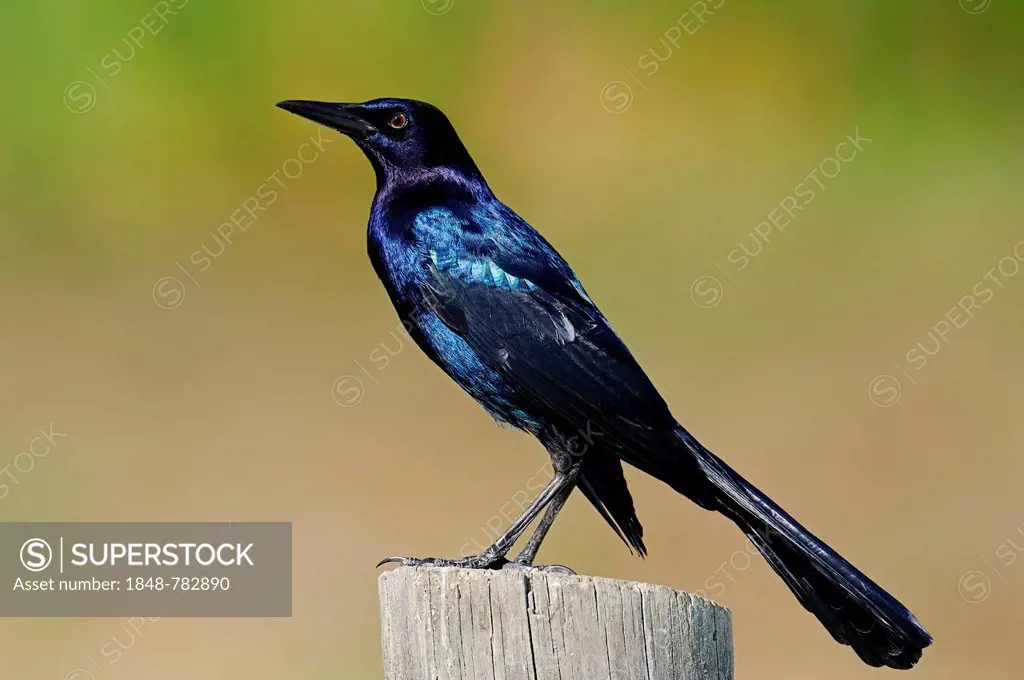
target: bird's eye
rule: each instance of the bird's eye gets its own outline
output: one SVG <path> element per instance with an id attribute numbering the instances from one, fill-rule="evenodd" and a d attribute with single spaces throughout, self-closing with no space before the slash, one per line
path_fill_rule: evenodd
<path id="1" fill-rule="evenodd" d="M 407 125 L 408 121 L 408 117 L 402 112 L 398 112 L 392 116 L 388 122 L 389 126 L 395 129 L 402 129 Z"/>

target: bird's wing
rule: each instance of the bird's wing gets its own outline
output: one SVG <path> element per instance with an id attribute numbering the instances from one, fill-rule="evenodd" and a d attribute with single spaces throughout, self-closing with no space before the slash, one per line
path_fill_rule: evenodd
<path id="1" fill-rule="evenodd" d="M 537 271 L 530 280 L 510 273 L 500 258 L 482 254 L 448 261 L 432 253 L 424 295 L 439 318 L 465 341 L 483 361 L 502 376 L 545 420 L 574 430 L 563 435 L 585 435 L 579 442 L 603 436 L 602 444 L 633 450 L 632 459 L 669 434 L 676 423 L 656 389 L 576 281 L 567 280 L 556 271 Z"/>

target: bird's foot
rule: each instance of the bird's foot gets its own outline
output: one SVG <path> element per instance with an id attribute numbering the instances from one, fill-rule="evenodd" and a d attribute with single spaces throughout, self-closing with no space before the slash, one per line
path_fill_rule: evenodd
<path id="1" fill-rule="evenodd" d="M 510 563 L 503 555 L 499 556 L 486 551 L 482 553 L 462 558 L 450 559 L 432 557 L 424 558 L 418 558 L 398 556 L 387 557 L 377 564 L 378 568 L 384 564 L 393 563 L 411 567 L 449 567 L 467 569 L 492 569 L 496 570 L 504 568 Z"/>
<path id="2" fill-rule="evenodd" d="M 490 553 L 486 552 L 464 558 L 450 559 L 432 557 L 418 558 L 399 556 L 386 557 L 377 564 L 378 568 L 384 564 L 393 563 L 411 567 L 447 567 L 467 569 L 483 569 L 555 573 L 569 575 L 576 575 L 575 571 L 563 565 L 534 565 L 518 560 L 511 561 L 502 556 L 496 556 Z"/>
<path id="3" fill-rule="evenodd" d="M 506 563 L 501 568 L 504 570 L 544 572 L 547 573 L 555 573 L 575 576 L 576 572 L 570 568 L 563 565 L 533 565 L 515 560 Z"/>

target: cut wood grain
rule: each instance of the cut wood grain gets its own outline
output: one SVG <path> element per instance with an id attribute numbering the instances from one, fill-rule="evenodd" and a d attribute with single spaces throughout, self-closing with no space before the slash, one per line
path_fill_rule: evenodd
<path id="1" fill-rule="evenodd" d="M 733 674 L 731 619 L 727 609 L 703 598 L 657 585 L 535 571 L 498 571 L 402 567 L 379 576 L 384 671 L 386 680 L 731 680 Z"/>

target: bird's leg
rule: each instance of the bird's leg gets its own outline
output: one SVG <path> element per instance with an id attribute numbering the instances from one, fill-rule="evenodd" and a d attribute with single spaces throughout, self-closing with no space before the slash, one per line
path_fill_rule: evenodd
<path id="1" fill-rule="evenodd" d="M 572 452 L 571 448 L 561 444 L 550 449 L 553 467 L 556 475 L 560 473 L 573 476 L 573 483 L 567 486 L 553 498 L 534 532 L 525 546 L 514 560 L 504 565 L 505 569 L 535 570 L 550 571 L 572 574 L 576 573 L 569 568 L 561 565 L 534 567 L 533 564 L 542 542 L 574 489 L 582 466 L 582 460 Z"/>
<path id="2" fill-rule="evenodd" d="M 552 500 L 571 491 L 578 477 L 581 461 L 576 460 L 567 466 L 556 465 L 555 475 L 527 508 L 497 540 L 480 554 L 458 559 L 394 557 L 388 557 L 378 563 L 378 567 L 386 563 L 397 563 L 407 566 L 445 566 L 475 569 L 500 568 L 508 563 L 506 555 L 528 526 Z M 565 467 L 565 471 L 559 472 L 560 467 Z"/>
<path id="3" fill-rule="evenodd" d="M 562 491 L 552 500 L 531 537 L 519 554 L 513 561 L 508 563 L 504 568 L 509 569 L 534 569 L 574 574 L 570 568 L 560 565 L 555 565 L 536 567 L 532 566 L 541 545 L 556 517 L 567 501 L 575 485 L 575 483 Z"/>

